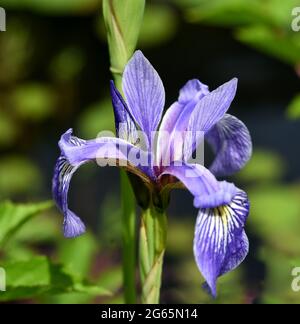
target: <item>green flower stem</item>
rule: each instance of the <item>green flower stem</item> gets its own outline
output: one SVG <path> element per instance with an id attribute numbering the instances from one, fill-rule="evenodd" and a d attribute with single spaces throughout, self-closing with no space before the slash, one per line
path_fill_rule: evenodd
<path id="1" fill-rule="evenodd" d="M 126 304 L 136 304 L 136 243 L 137 238 L 136 231 L 136 201 L 132 187 L 129 179 L 127 174 L 124 170 L 120 170 L 120 177 L 121 181 L 120 183 L 122 207 L 122 263 L 124 295 L 124 299 Z M 121 84 L 121 78 L 117 73 L 114 77 L 116 85 L 118 89 L 122 89 Z"/>
<path id="2" fill-rule="evenodd" d="M 121 170 L 120 174 L 121 180 L 122 218 L 122 241 L 123 245 L 122 249 L 123 253 L 123 270 L 124 292 L 125 303 L 133 304 L 136 303 L 136 288 L 135 283 L 136 261 L 136 203 L 134 195 L 128 176 L 125 171 Z"/>
<path id="3" fill-rule="evenodd" d="M 142 292 L 141 300 L 143 304 L 159 304 L 163 260 L 166 246 L 167 230 L 167 218 L 165 212 L 162 211 L 151 205 L 148 209 L 143 211 L 140 228 L 140 269 Z"/>
<path id="4" fill-rule="evenodd" d="M 135 50 L 143 17 L 145 4 L 145 0 L 103 0 L 103 15 L 107 32 L 108 43 L 109 47 L 111 66 L 110 70 L 113 74 L 117 88 L 122 91 L 122 74 L 125 66 Z M 135 271 L 136 263 L 136 225 L 135 200 L 132 188 L 129 180 L 125 172 L 121 170 L 121 185 L 122 207 L 122 229 L 123 251 L 123 273 L 124 293 L 125 303 L 136 303 Z"/>

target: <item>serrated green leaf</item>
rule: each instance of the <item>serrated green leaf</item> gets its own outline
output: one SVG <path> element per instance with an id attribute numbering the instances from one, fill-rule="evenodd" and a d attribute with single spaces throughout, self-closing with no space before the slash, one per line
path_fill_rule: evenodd
<path id="1" fill-rule="evenodd" d="M 6 291 L 0 293 L 0 301 L 5 301 L 25 299 L 40 297 L 40 296 L 70 292 L 83 293 L 98 296 L 109 296 L 112 294 L 105 289 L 91 284 L 81 280 L 80 278 L 64 268 L 63 266 L 51 263 L 51 261 L 45 257 L 41 256 L 28 260 L 24 261 L 10 262 L 2 265 L 6 272 Z"/>
<path id="2" fill-rule="evenodd" d="M 94 255 L 97 250 L 97 244 L 95 239 L 89 232 L 84 235 L 76 238 L 72 240 L 64 240 L 59 248 L 59 259 L 63 261 L 65 265 L 66 265 L 75 273 L 82 277 L 87 277 Z"/>
<path id="3" fill-rule="evenodd" d="M 6 202 L 0 203 L 0 248 L 3 247 L 4 243 L 26 222 L 39 213 L 51 207 L 53 204 L 52 202 L 48 202 L 33 204 L 14 204 L 8 201 Z"/>

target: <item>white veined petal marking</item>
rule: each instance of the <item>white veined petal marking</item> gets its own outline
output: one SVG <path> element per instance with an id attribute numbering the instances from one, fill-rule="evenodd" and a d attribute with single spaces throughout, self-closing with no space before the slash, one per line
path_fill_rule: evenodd
<path id="1" fill-rule="evenodd" d="M 208 237 L 216 250 L 226 252 L 227 245 L 231 243 L 235 231 L 238 231 L 243 229 L 246 217 L 247 217 L 249 208 L 246 194 L 240 190 L 228 205 L 225 205 L 214 208 L 203 209 L 201 215 L 197 218 L 196 232 L 196 236 L 200 241 L 200 232 L 204 237 Z M 208 251 L 210 245 L 206 244 L 201 246 L 201 251 L 204 253 Z"/>
<path id="2" fill-rule="evenodd" d="M 63 192 L 69 184 L 70 182 L 71 177 L 78 167 L 79 166 L 75 167 L 69 163 L 69 162 L 65 156 L 61 155 L 59 158 L 58 162 L 59 178 L 58 185 L 59 183 L 59 188 L 58 188 L 60 192 Z M 74 136 L 70 136 L 69 141 L 68 139 L 69 144 L 71 144 L 75 146 L 80 146 L 85 145 L 86 141 Z"/>

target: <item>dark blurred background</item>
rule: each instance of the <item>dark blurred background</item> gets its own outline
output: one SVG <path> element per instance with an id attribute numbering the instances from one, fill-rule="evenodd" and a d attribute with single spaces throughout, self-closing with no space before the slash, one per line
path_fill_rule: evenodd
<path id="1" fill-rule="evenodd" d="M 147 1 L 145 17 L 138 46 L 158 71 L 165 85 L 168 106 L 177 98 L 180 87 L 190 78 L 198 78 L 213 89 L 234 77 L 238 77 L 239 83 L 237 95 L 229 112 L 243 120 L 251 132 L 254 148 L 253 157 L 245 169 L 232 179 L 249 192 L 252 208 L 247 228 L 251 244 L 250 255 L 240 268 L 220 280 L 220 296 L 213 302 L 201 289 L 202 278 L 197 269 L 192 256 L 193 227 L 197 212 L 192 206 L 192 197 L 186 192 L 180 191 L 173 193 L 169 214 L 169 243 L 166 260 L 162 301 L 168 303 L 300 303 L 300 294 L 291 289 L 293 267 L 300 266 L 300 188 L 299 175 L 300 155 L 300 91 L 299 86 L 300 34 L 291 30 L 291 11 L 296 1 L 256 0 L 251 4 L 247 1 L 170 0 L 166 1 Z M 51 199 L 51 180 L 55 161 L 59 153 L 57 145 L 60 135 L 69 128 L 73 128 L 76 135 L 83 138 L 93 138 L 103 129 L 113 129 L 113 119 L 108 87 L 110 78 L 108 50 L 101 10 L 101 1 L 95 0 L 39 0 L 0 0 L 0 6 L 6 9 L 7 27 L 0 37 L 0 199 L 18 202 L 34 202 Z M 46 255 L 59 262 L 68 265 L 114 292 L 113 297 L 97 299 L 87 294 L 55 294 L 30 298 L 34 302 L 122 302 L 121 280 L 119 172 L 110 168 L 102 169 L 93 164 L 81 168 L 73 178 L 70 194 L 70 205 L 88 224 L 89 234 L 72 241 L 63 240 L 60 230 L 62 217 L 55 209 L 43 213 L 26 224 L 3 252 L 2 260 L 21 260 L 36 255 Z M 208 165 L 212 155 L 208 152 L 206 159 Z M 28 300 L 21 297 L 15 300 Z"/>

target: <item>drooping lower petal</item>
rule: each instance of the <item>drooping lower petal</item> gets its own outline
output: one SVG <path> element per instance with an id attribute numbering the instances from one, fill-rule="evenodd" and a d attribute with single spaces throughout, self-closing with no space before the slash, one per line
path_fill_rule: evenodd
<path id="1" fill-rule="evenodd" d="M 193 194 L 194 198 L 194 206 L 197 208 L 210 208 L 229 203 L 237 192 L 237 188 L 231 183 L 224 181 L 221 182 L 217 180 L 211 172 L 203 166 L 196 164 L 188 164 L 184 162 L 180 162 L 180 166 L 178 162 L 173 164 L 169 167 L 165 169 L 161 176 L 167 175 L 171 175 L 175 177 L 182 182 L 185 187 Z"/>
<path id="2" fill-rule="evenodd" d="M 64 214 L 64 235 L 67 237 L 75 237 L 83 234 L 85 230 L 85 226 L 78 216 L 68 208 L 68 192 L 72 176 L 80 166 L 90 161 L 104 162 L 103 166 L 107 165 L 114 166 L 123 167 L 129 171 L 134 173 L 141 177 L 145 181 L 149 181 L 151 170 L 149 166 L 150 160 L 148 153 L 142 151 L 125 141 L 117 138 L 100 138 L 95 140 L 85 141 L 71 135 L 73 130 L 68 130 L 61 138 L 59 144 L 61 151 L 61 155 L 57 161 L 55 168 L 52 187 L 54 199 L 57 205 Z"/>
<path id="3" fill-rule="evenodd" d="M 242 169 L 251 157 L 252 151 L 252 144 L 250 134 L 246 126 L 240 120 L 233 116 L 226 114 L 206 135 L 205 137 L 217 155 L 210 168 L 211 172 L 217 176 L 228 176 Z"/>
<path id="4" fill-rule="evenodd" d="M 249 212 L 249 204 L 247 196 L 245 192 L 239 190 L 229 203 L 215 208 L 210 208 L 200 209 L 198 215 L 195 229 L 194 246 L 194 254 L 197 265 L 199 269 L 206 281 L 206 285 L 209 290 L 214 297 L 217 292 L 216 285 L 218 277 L 236 268 L 245 258 L 248 253 L 249 247 L 248 239 L 245 233 L 244 228 Z"/>
<path id="5" fill-rule="evenodd" d="M 52 186 L 53 197 L 57 205 L 64 215 L 63 231 L 65 237 L 70 238 L 78 236 L 85 232 L 85 226 L 81 219 L 70 210 L 69 211 L 67 199 L 70 182 L 72 176 L 80 165 L 79 163 L 76 167 L 71 165 L 64 156 L 60 156 L 57 161 L 55 166 L 54 175 L 53 179 Z"/>

